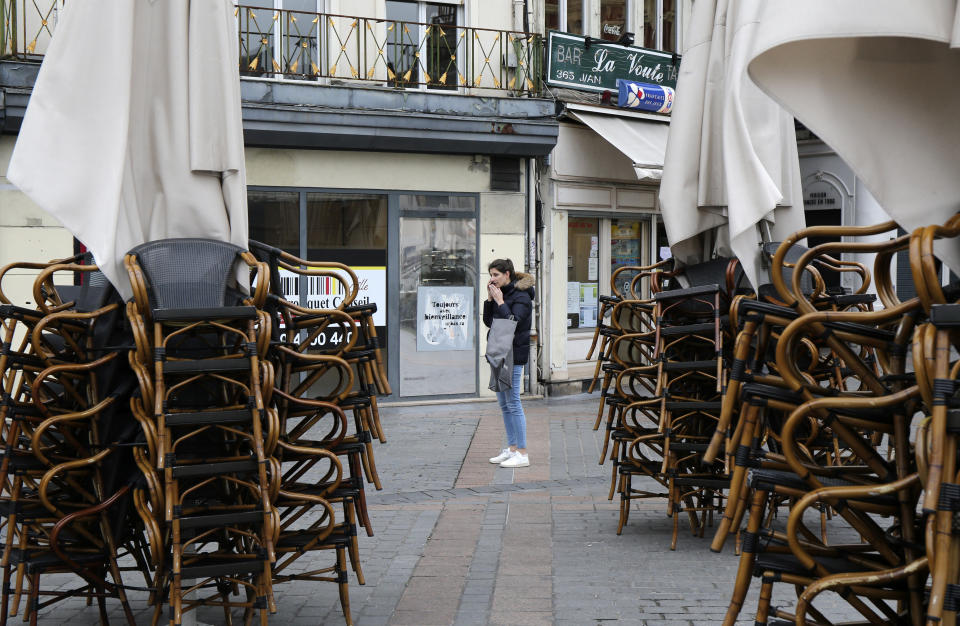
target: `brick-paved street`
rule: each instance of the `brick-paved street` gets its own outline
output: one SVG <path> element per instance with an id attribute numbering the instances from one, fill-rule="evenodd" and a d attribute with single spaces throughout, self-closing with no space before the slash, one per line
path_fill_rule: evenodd
<path id="1" fill-rule="evenodd" d="M 607 500 L 610 465 L 598 466 L 601 434 L 592 430 L 599 395 L 526 400 L 531 468 L 505 470 L 486 462 L 499 449 L 502 423 L 496 402 L 382 408 L 388 443 L 376 446 L 376 459 L 384 489 L 368 496 L 375 537 L 359 537 L 365 586 L 359 586 L 351 573 L 350 596 L 355 623 L 362 625 L 387 624 L 435 625 L 448 624 L 597 624 L 603 622 L 656 625 L 718 624 L 725 612 L 737 566 L 731 540 L 723 555 L 708 551 L 709 536 L 701 539 L 682 531 L 677 552 L 668 550 L 673 521 L 665 515 L 665 500 L 638 502 L 622 535 L 616 536 L 617 502 Z M 275 587 L 279 611 L 271 624 L 343 624 L 335 584 L 296 582 Z M 41 614 L 42 624 L 85 624 L 97 622 L 97 609 L 74 600 L 55 605 Z M 827 594 L 816 603 L 832 617 L 852 619 L 850 611 L 836 612 L 842 601 Z M 131 597 L 139 622 L 150 623 L 144 593 L 132 592 Z M 219 610 L 201 609 L 199 619 L 212 625 L 225 623 Z M 752 624 L 757 585 L 748 597 L 741 623 Z M 773 603 L 792 604 L 788 585 L 777 585 Z M 117 602 L 110 602 L 111 616 L 123 623 Z"/>

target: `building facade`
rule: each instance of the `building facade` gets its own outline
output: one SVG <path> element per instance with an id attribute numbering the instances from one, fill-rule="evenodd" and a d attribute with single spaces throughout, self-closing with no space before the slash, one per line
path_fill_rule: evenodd
<path id="1" fill-rule="evenodd" d="M 395 400 L 470 397 L 488 393 L 479 310 L 486 293 L 486 265 L 495 258 L 511 257 L 521 269 L 527 256 L 536 161 L 552 152 L 558 131 L 553 100 L 545 97 L 540 80 L 541 38 L 524 33 L 524 4 L 505 0 L 410 1 L 386 0 L 240 0 L 236 9 L 251 237 L 306 259 L 343 261 L 355 269 L 362 283 L 361 300 L 378 304 L 375 321 L 385 344 Z M 62 0 L 27 2 L 4 0 L 3 8 L 16 19 L 1 35 L 0 176 L 4 174 L 39 66 L 63 6 Z M 74 248 L 71 236 L 3 178 L 0 187 L 0 265 L 15 260 L 45 260 L 69 255 Z M 298 285 L 283 283 L 288 296 L 318 306 L 335 302 L 338 295 L 320 282 Z M 428 320 L 430 306 L 454 306 L 470 321 L 464 329 Z M 18 303 L 28 304 L 32 276 L 27 272 L 4 280 L 4 287 Z M 315 340 L 325 344 L 346 340 L 332 332 Z"/>

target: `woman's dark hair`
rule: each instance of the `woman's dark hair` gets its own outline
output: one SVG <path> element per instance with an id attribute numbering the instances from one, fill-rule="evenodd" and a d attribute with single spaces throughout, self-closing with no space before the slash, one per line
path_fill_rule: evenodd
<path id="1" fill-rule="evenodd" d="M 509 259 L 497 259 L 488 264 L 488 271 L 491 269 L 496 269 L 501 273 L 508 274 L 511 281 L 515 279 L 515 272 L 513 262 Z"/>

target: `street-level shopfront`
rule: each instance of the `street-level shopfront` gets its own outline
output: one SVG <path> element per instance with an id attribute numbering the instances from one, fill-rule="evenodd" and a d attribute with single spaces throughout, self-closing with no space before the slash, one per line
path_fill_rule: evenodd
<path id="1" fill-rule="evenodd" d="M 672 53 L 604 42 L 588 41 L 576 34 L 551 32 L 548 39 L 547 83 L 564 90 L 558 116 L 560 124 L 557 144 L 541 172 L 540 193 L 543 202 L 542 279 L 545 285 L 542 358 L 540 376 L 548 394 L 579 393 L 594 373 L 596 362 L 586 360 L 598 322 L 600 296 L 611 295 L 611 277 L 621 267 L 653 264 L 669 251 L 659 213 L 658 195 L 669 124 L 678 60 Z M 635 273 L 623 272 L 617 275 L 618 290 L 626 292 Z"/>
<path id="2" fill-rule="evenodd" d="M 545 306 L 543 359 L 541 376 L 549 393 L 578 392 L 593 373 L 596 362 L 585 359 L 598 322 L 599 297 L 611 294 L 611 278 L 617 269 L 625 266 L 648 265 L 660 259 L 667 246 L 664 230 L 658 215 L 658 179 L 638 179 L 633 159 L 625 155 L 589 126 L 571 121 L 561 121 L 558 141 L 540 184 L 545 203 L 544 262 L 544 281 L 547 285 Z M 633 121 L 637 131 L 658 135 L 662 129 L 644 124 L 667 124 L 651 121 Z M 634 273 L 620 272 L 617 282 L 619 291 L 628 289 Z"/>
<path id="3" fill-rule="evenodd" d="M 527 198 L 523 191 L 491 191 L 490 157 L 438 155 L 261 149 L 248 149 L 248 193 L 250 236 L 305 259 L 338 261 L 349 265 L 358 276 L 361 288 L 356 302 L 377 304 L 374 321 L 383 344 L 394 400 L 467 397 L 486 394 L 486 366 L 482 359 L 484 333 L 480 332 L 479 314 L 487 262 L 498 257 L 524 258 Z M 314 308 L 335 308 L 343 289 L 336 281 L 317 279 L 301 284 L 290 274 L 282 279 L 286 296 Z M 315 338 L 315 348 L 328 348 L 349 339 L 336 330 Z M 512 159 L 519 175 L 524 173 L 523 159 Z"/>

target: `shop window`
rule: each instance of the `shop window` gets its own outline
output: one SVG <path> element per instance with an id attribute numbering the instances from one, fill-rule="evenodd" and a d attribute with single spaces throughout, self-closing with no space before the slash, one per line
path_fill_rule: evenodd
<path id="1" fill-rule="evenodd" d="M 568 328 L 594 328 L 597 324 L 599 285 L 599 219 L 570 216 L 568 223 L 568 259 L 567 308 Z"/>
<path id="2" fill-rule="evenodd" d="M 306 193 L 308 258 L 330 258 L 350 265 L 369 266 L 383 266 L 386 262 L 387 234 L 387 196 L 375 194 Z"/>
<path id="3" fill-rule="evenodd" d="M 520 159 L 513 157 L 491 157 L 490 178 L 490 189 L 496 191 L 512 191 L 519 192 L 521 187 Z"/>
<path id="4" fill-rule="evenodd" d="M 668 52 L 678 52 L 677 47 L 677 0 L 644 0 L 643 30 L 644 34 L 643 43 L 644 47 L 661 50 Z"/>
<path id="5" fill-rule="evenodd" d="M 606 40 L 615 41 L 619 40 L 627 31 L 627 17 L 629 13 L 630 4 L 629 0 L 601 0 L 600 5 L 600 21 L 601 25 L 600 32 L 601 37 Z"/>
<path id="6" fill-rule="evenodd" d="M 545 26 L 547 30 L 558 30 L 578 34 L 584 34 L 583 0 L 545 0 Z"/>
<path id="7" fill-rule="evenodd" d="M 638 221 L 612 219 L 611 224 L 611 275 L 620 267 L 644 265 L 642 255 L 643 247 L 642 242 L 643 230 L 642 223 Z M 629 294 L 631 283 L 637 272 L 633 271 L 623 271 L 617 277 L 617 288 L 620 294 Z"/>
<path id="8" fill-rule="evenodd" d="M 401 0 L 386 0 L 388 83 L 393 86 L 406 87 L 416 87 L 423 85 L 432 89 L 456 89 L 458 84 L 457 50 L 461 33 L 458 28 L 458 6 L 450 4 Z"/>
<path id="9" fill-rule="evenodd" d="M 656 259 L 658 262 L 672 257 L 670 246 L 666 233 L 665 227 L 662 220 L 657 220 L 656 233 L 657 231 L 656 243 L 657 247 L 656 254 Z"/>
<path id="10" fill-rule="evenodd" d="M 476 209 L 476 201 L 474 197 L 466 196 L 431 195 L 421 194 L 401 194 L 397 196 L 400 211 L 405 212 L 463 212 L 474 213 Z"/>
<path id="11" fill-rule="evenodd" d="M 248 210 L 249 238 L 281 249 L 296 256 L 300 256 L 299 194 L 295 192 L 284 192 L 249 190 L 247 194 Z"/>

